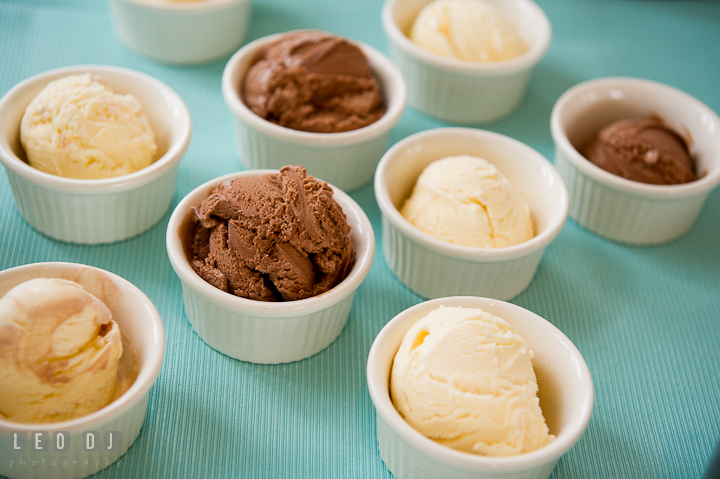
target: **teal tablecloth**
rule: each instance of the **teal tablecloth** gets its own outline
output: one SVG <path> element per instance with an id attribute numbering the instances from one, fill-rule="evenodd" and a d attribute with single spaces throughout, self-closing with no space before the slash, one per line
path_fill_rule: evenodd
<path id="1" fill-rule="evenodd" d="M 371 343 L 382 326 L 398 312 L 421 301 L 392 276 L 382 257 L 380 215 L 371 184 L 351 194 L 372 220 L 378 247 L 371 272 L 356 295 L 349 321 L 339 338 L 326 350 L 308 360 L 276 366 L 254 365 L 230 359 L 206 346 L 192 330 L 184 313 L 180 284 L 167 259 L 164 237 L 169 213 L 149 231 L 133 239 L 107 246 L 77 246 L 50 240 L 30 228 L 18 214 L 4 171 L 0 172 L 0 269 L 41 261 L 68 261 L 90 264 L 116 273 L 140 287 L 158 307 L 167 332 L 167 356 L 152 393 L 143 432 L 124 457 L 98 477 L 237 477 L 370 478 L 391 477 L 378 455 L 375 434 L 375 413 L 366 388 L 365 365 Z M 596 389 L 595 410 L 584 437 L 557 465 L 552 478 L 699 478 L 720 436 L 720 189 L 710 197 L 693 229 L 679 240 L 660 247 L 629 247 L 602 240 L 569 220 L 545 254 L 532 285 L 513 301 L 552 321 L 576 344 L 588 363 Z M 548 120 L 553 103 L 566 89 L 583 80 L 610 75 L 638 76 L 670 84 L 692 94 L 720 113 L 720 3 L 707 1 L 593 0 L 538 0 L 553 24 L 554 36 L 550 50 L 536 70 L 523 106 L 508 119 L 484 126 L 527 143 L 550 159 L 554 155 Z M 198 184 L 241 168 L 236 157 L 231 118 L 220 94 L 220 77 L 227 58 L 195 68 L 161 65 L 127 51 L 114 39 L 107 2 L 96 0 L 4 0 L 0 2 L 0 95 L 27 77 L 52 68 L 77 64 L 112 64 L 146 72 L 173 87 L 187 103 L 195 125 L 192 141 L 180 167 L 173 205 Z M 388 50 L 380 22 L 381 0 L 254 0 L 248 41 L 272 33 L 301 28 L 320 28 Z M 409 108 L 395 129 L 391 142 L 428 128 L 445 126 Z"/>

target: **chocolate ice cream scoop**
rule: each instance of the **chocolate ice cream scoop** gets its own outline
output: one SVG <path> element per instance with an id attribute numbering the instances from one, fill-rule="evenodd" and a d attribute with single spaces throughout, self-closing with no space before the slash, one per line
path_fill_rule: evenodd
<path id="1" fill-rule="evenodd" d="M 687 183 L 697 179 L 694 161 L 691 157 L 686 143 L 684 139 L 658 119 L 651 118 L 618 121 L 604 128 L 584 142 L 577 150 L 590 161 L 601 168 L 620 177 L 649 184 L 668 185 Z"/>
<path id="2" fill-rule="evenodd" d="M 246 298 L 265 301 L 299 300 L 315 296 L 331 289 L 346 277 L 352 265 L 354 252 L 349 236 L 350 227 L 340 205 L 333 199 L 333 191 L 326 183 L 306 174 L 304 166 L 284 166 L 279 173 L 262 176 L 236 178 L 229 183 L 218 185 L 194 212 L 196 224 L 191 233 L 189 252 L 193 269 L 207 282 L 224 291 Z"/>
<path id="3" fill-rule="evenodd" d="M 378 82 L 370 68 L 368 61 L 360 48 L 344 39 L 321 32 L 300 32 L 287 35 L 271 45 L 262 58 L 249 68 L 243 80 L 240 93 L 245 104 L 260 117 L 282 126 L 298 130 L 327 133 L 348 131 L 366 126 L 378 120 L 385 112 L 383 96 Z"/>

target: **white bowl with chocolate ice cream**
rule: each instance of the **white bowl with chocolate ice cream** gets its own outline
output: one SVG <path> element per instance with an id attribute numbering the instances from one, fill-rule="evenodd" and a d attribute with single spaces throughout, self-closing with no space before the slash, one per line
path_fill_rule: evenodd
<path id="1" fill-rule="evenodd" d="M 378 166 L 375 177 L 375 195 L 382 214 L 383 250 L 387 265 L 403 284 L 420 296 L 434 298 L 452 295 L 478 295 L 506 300 L 520 294 L 531 282 L 546 248 L 560 232 L 567 218 L 568 202 L 567 191 L 561 177 L 550 162 L 532 148 L 510 137 L 489 131 L 465 128 L 439 128 L 410 135 L 389 149 Z"/>
<path id="2" fill-rule="evenodd" d="M 22 217 L 36 230 L 54 239 L 73 243 L 94 244 L 115 242 L 140 234 L 155 224 L 168 209 L 174 190 L 178 166 L 189 144 L 192 130 L 190 114 L 181 98 L 165 84 L 143 73 L 111 66 L 85 65 L 51 70 L 26 79 L 11 89 L 0 101 L 0 161 L 5 168 L 17 207 Z"/>
<path id="3" fill-rule="evenodd" d="M 368 354 L 367 381 L 370 397 L 375 408 L 377 441 L 380 456 L 392 475 L 399 479 L 444 478 L 545 479 L 550 476 L 559 458 L 568 452 L 583 434 L 590 420 L 594 403 L 594 390 L 591 374 L 581 354 L 569 339 L 549 321 L 517 305 L 489 298 L 464 296 L 440 298 L 418 304 L 401 312 L 389 321 L 377 335 Z"/>
<path id="4" fill-rule="evenodd" d="M 234 358 L 257 363 L 283 363 L 307 358 L 327 347 L 341 332 L 348 318 L 355 292 L 368 273 L 374 254 L 374 236 L 369 220 L 361 208 L 345 193 L 307 174 L 302 166 L 293 165 L 277 170 L 254 170 L 226 175 L 207 182 L 191 192 L 178 204 L 169 221 L 166 240 L 169 259 L 181 282 L 186 313 L 193 328 L 207 344 L 222 353 Z"/>
<path id="5" fill-rule="evenodd" d="M 714 111 L 694 97 L 675 88 L 648 80 L 633 78 L 601 78 L 580 83 L 563 94 L 555 104 L 551 117 L 551 128 L 555 146 L 555 164 L 566 183 L 570 194 L 570 216 L 582 226 L 600 235 L 619 242 L 642 245 L 656 244 L 670 241 L 686 233 L 695 222 L 709 193 L 720 183 L 720 119 Z"/>
<path id="6" fill-rule="evenodd" d="M 165 340 L 161 318 L 151 301 L 136 287 L 122 278 L 101 269 L 74 263 L 35 263 L 0 271 L 0 447 L 3 451 L 0 474 L 15 478 L 82 478 L 109 467 L 125 453 L 138 436 L 145 419 L 150 389 L 158 376 L 164 356 Z"/>
<path id="7" fill-rule="evenodd" d="M 264 37 L 246 45 L 233 56 L 225 67 L 222 80 L 223 97 L 233 116 L 240 162 L 247 169 L 279 168 L 287 164 L 301 164 L 313 175 L 321 178 L 346 191 L 359 187 L 370 180 L 387 144 L 392 129 L 403 113 L 407 95 L 404 81 L 401 74 L 388 58 L 370 46 L 319 31 L 301 30 Z"/>
<path id="8" fill-rule="evenodd" d="M 161 62 L 180 64 L 196 64 L 210 61 L 228 54 L 235 50 L 241 43 L 245 36 L 249 24 L 251 9 L 251 0 L 109 0 L 115 34 L 119 41 L 133 51 Z"/>

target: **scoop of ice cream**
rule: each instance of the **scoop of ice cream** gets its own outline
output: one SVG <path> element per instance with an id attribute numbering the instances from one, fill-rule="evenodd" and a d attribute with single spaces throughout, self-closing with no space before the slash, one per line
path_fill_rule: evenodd
<path id="1" fill-rule="evenodd" d="M 421 172 L 410 197 L 405 202 L 400 211 L 407 220 L 422 231 L 434 237 L 457 245 L 481 248 L 494 248 L 511 246 L 533 238 L 533 226 L 528 206 L 512 185 L 495 166 L 483 159 L 466 155 L 435 160 Z"/>
<path id="2" fill-rule="evenodd" d="M 510 59 L 525 53 L 528 49 L 517 28 L 497 7 L 484 0 L 435 0 L 424 7 L 415 19 L 410 32 L 410 39 L 419 46 L 433 53 L 446 57 L 475 62 L 492 62 Z"/>
<path id="3" fill-rule="evenodd" d="M 635 181 L 652 184 L 667 185 L 686 183 L 696 180 L 695 165 L 684 139 L 660 120 L 654 118 L 625 120 L 617 122 L 605 127 L 587 140 L 578 148 L 581 154 L 594 164 L 607 171 L 621 177 Z"/>
<path id="4" fill-rule="evenodd" d="M 312 177 L 300 166 L 285 166 L 278 173 L 262 176 L 237 178 L 228 183 L 218 185 L 194 213 L 198 223 L 191 233 L 191 262 L 194 270 L 207 282 L 224 291 L 246 298 L 265 301 L 297 300 L 311 297 L 327 291 L 344 279 L 349 272 L 354 258 L 354 251 L 349 236 L 350 227 L 340 205 L 334 200 L 332 190 L 327 184 Z"/>
<path id="5" fill-rule="evenodd" d="M 76 283 L 61 279 L 38 278 L 27 281 L 11 289 L 0 300 L 0 414 L 10 421 L 25 423 L 53 423 L 83 416 L 96 411 L 108 404 L 113 398 L 119 361 L 123 351 L 119 329 L 106 306 Z"/>
<path id="6" fill-rule="evenodd" d="M 117 94 L 108 89 L 101 80 L 89 74 L 64 77 L 51 82 L 33 99 L 26 109 L 20 125 L 20 139 L 30 165 L 44 172 L 69 178 L 84 179 L 97 179 L 115 177 L 131 173 L 151 165 L 157 150 L 155 135 L 139 103 L 134 96 Z"/>
<path id="7" fill-rule="evenodd" d="M 301 32 L 287 35 L 271 45 L 260 60 L 249 69 L 243 81 L 241 92 L 242 99 L 249 108 L 260 117 L 285 127 L 303 131 L 332 133 L 353 130 L 366 126 L 378 120 L 385 112 L 383 96 L 378 83 L 363 52 L 355 45 L 344 39 L 321 32 Z"/>
<path id="8" fill-rule="evenodd" d="M 530 452 L 548 444 L 556 438 L 550 434 L 539 404 L 537 379 L 531 361 L 534 356 L 527 343 L 506 321 L 481 310 L 453 307 L 440 307 L 416 323 L 406 334 L 394 359 L 390 382 L 391 399 L 398 411 L 411 426 L 426 436 L 446 446 L 462 451 L 490 456 L 506 456 Z"/>

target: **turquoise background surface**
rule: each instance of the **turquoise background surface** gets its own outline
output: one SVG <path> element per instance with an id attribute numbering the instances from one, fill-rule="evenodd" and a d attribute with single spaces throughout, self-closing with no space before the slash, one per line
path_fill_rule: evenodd
<path id="1" fill-rule="evenodd" d="M 104 268 L 132 281 L 150 297 L 162 316 L 167 333 L 167 352 L 163 369 L 151 393 L 146 421 L 140 436 L 119 463 L 97 475 L 103 478 L 130 477 L 342 477 L 391 478 L 378 453 L 375 435 L 375 413 L 366 388 L 365 371 L 366 357 L 375 335 L 396 313 L 423 300 L 400 284 L 387 267 L 382 256 L 380 214 L 370 183 L 351 194 L 372 220 L 378 247 L 370 274 L 357 293 L 347 326 L 332 346 L 308 360 L 276 366 L 256 365 L 233 360 L 207 347 L 192 330 L 184 312 L 180 284 L 167 259 L 164 237 L 170 210 L 154 228 L 130 240 L 103 246 L 78 246 L 46 239 L 28 226 L 17 212 L 4 171 L 0 171 L 0 269 L 41 261 L 72 261 Z M 578 346 L 592 373 L 596 391 L 595 411 L 584 436 L 558 463 L 552 478 L 699 478 L 720 436 L 720 190 L 713 191 L 693 229 L 677 241 L 658 247 L 628 247 L 599 238 L 570 220 L 547 250 L 531 286 L 512 301 L 552 321 Z M 550 159 L 555 152 L 548 124 L 555 100 L 572 85 L 594 77 L 617 75 L 644 77 L 671 85 L 692 94 L 720 113 L 720 3 L 703 1 L 597 0 L 538 0 L 553 24 L 553 41 L 547 54 L 536 69 L 523 104 L 511 117 L 482 127 L 520 139 Z M 172 208 L 192 188 L 217 176 L 241 169 L 236 157 L 231 117 L 220 94 L 220 78 L 227 58 L 197 67 L 166 66 L 141 57 L 120 46 L 114 37 L 107 2 L 97 0 L 0 0 L 0 95 L 25 78 L 52 68 L 80 64 L 110 64 L 145 72 L 168 84 L 185 100 L 195 127 L 191 144 L 181 163 Z M 362 41 L 388 52 L 380 21 L 381 1 L 294 0 L 254 0 L 248 41 L 273 33 L 300 28 L 318 28 Z M 447 125 L 408 108 L 392 135 L 391 144 L 418 131 Z"/>

